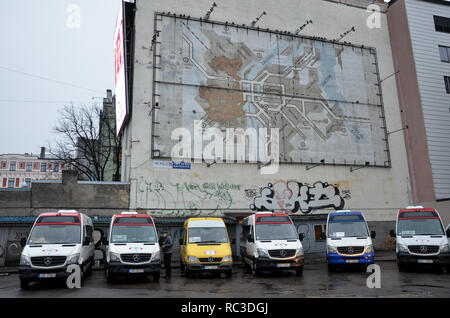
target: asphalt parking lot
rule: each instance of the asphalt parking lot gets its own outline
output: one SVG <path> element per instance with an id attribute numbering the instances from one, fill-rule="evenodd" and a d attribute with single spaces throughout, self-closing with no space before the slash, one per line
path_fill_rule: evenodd
<path id="1" fill-rule="evenodd" d="M 329 273 L 326 264 L 306 264 L 302 277 L 297 277 L 294 272 L 264 273 L 260 276 L 246 273 L 240 266 L 233 267 L 233 274 L 231 279 L 227 279 L 223 274 L 221 278 L 213 278 L 208 274 L 193 278 L 185 278 L 178 268 L 174 269 L 172 280 L 168 282 L 162 277 L 159 283 L 153 282 L 151 278 L 147 280 L 139 279 L 118 280 L 112 283 L 107 283 L 103 270 L 93 271 L 92 275 L 83 280 L 82 289 L 67 289 L 64 283 L 52 282 L 32 283 L 28 289 L 24 291 L 20 289 L 18 276 L 16 273 L 0 276 L 0 297 L 64 297 L 86 297 L 90 298 L 121 297 L 179 297 L 183 298 L 196 297 L 205 298 L 209 297 L 242 298 L 252 297 L 261 298 L 294 297 L 450 297 L 450 274 L 444 273 L 438 273 L 427 269 L 399 272 L 395 262 L 389 261 L 381 261 L 377 263 L 381 269 L 381 288 L 369 289 L 365 283 L 370 273 L 354 270 L 346 270 Z"/>

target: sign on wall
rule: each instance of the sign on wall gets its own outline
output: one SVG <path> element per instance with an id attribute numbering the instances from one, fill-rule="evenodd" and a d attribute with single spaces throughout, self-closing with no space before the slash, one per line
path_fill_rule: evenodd
<path id="1" fill-rule="evenodd" d="M 116 23 L 116 26 L 114 38 L 114 59 L 115 89 L 115 93 L 116 123 L 116 133 L 119 134 L 121 130 L 127 115 L 127 107 L 126 84 L 125 59 L 125 51 L 124 47 L 125 43 L 124 38 L 124 28 L 123 7 L 123 3 L 121 2 Z"/>
<path id="2" fill-rule="evenodd" d="M 226 128 L 278 128 L 280 136 L 280 162 L 340 164 L 359 165 L 388 166 L 389 160 L 375 49 L 350 45 L 250 28 L 218 22 L 208 22 L 164 15 L 155 15 L 158 38 L 154 51 L 156 64 L 154 68 L 155 93 L 160 108 L 154 112 L 154 128 L 153 149 L 158 150 L 159 157 L 170 157 L 172 148 L 176 141 L 171 140 L 171 131 L 179 127 L 194 130 L 194 121 L 203 120 L 203 128 L 216 127 L 222 130 Z"/>

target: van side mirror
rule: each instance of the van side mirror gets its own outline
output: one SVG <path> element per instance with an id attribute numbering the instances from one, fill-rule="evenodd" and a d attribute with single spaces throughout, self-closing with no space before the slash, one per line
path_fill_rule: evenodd
<path id="1" fill-rule="evenodd" d="M 20 240 L 20 244 L 23 249 L 26 245 L 26 238 L 21 238 Z"/>
<path id="2" fill-rule="evenodd" d="M 106 246 L 109 245 L 109 242 L 107 238 L 105 237 L 103 237 L 102 240 L 102 244 Z"/>
<path id="3" fill-rule="evenodd" d="M 183 240 L 181 237 L 179 240 L 179 245 L 183 245 Z"/>
<path id="4" fill-rule="evenodd" d="M 92 240 L 88 237 L 85 237 L 83 241 L 83 245 L 86 246 L 90 245 L 91 241 Z"/>
<path id="5" fill-rule="evenodd" d="M 249 234 L 247 240 L 248 242 L 253 243 L 254 241 L 254 239 L 251 234 Z"/>
<path id="6" fill-rule="evenodd" d="M 325 240 L 327 238 L 325 232 L 321 232 L 320 234 L 320 238 L 323 240 Z"/>
<path id="7" fill-rule="evenodd" d="M 447 228 L 446 232 L 446 236 L 450 238 L 450 228 Z"/>
<path id="8" fill-rule="evenodd" d="M 304 233 L 299 233 L 299 240 L 302 241 L 304 240 Z"/>
<path id="9" fill-rule="evenodd" d="M 375 231 L 371 231 L 371 237 L 373 240 L 376 236 L 376 232 Z"/>
<path id="10" fill-rule="evenodd" d="M 390 230 L 390 236 L 394 238 L 396 237 L 396 234 L 394 230 Z"/>

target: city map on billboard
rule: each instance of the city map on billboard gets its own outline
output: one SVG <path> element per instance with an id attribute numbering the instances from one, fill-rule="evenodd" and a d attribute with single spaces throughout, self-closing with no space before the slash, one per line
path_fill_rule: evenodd
<path id="1" fill-rule="evenodd" d="M 195 120 L 203 120 L 203 127 L 232 128 L 278 128 L 280 136 L 280 162 L 308 163 L 361 164 L 388 166 L 389 160 L 375 49 L 283 34 L 215 22 L 208 22 L 159 14 L 155 16 L 158 38 L 155 51 L 154 92 L 159 106 L 154 115 L 153 150 L 158 152 L 158 157 L 170 157 L 172 146 L 178 142 L 171 140 L 171 131 L 179 126 L 193 130 Z"/>

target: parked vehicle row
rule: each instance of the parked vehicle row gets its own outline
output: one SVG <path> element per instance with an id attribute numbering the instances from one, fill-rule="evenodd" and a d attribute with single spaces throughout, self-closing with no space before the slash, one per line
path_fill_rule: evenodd
<path id="1" fill-rule="evenodd" d="M 161 266 L 161 250 L 155 222 L 151 216 L 134 212 L 123 212 L 112 217 L 107 236 L 94 243 L 94 228 L 91 218 L 74 210 L 63 210 L 58 212 L 44 213 L 38 216 L 27 239 L 21 241 L 23 248 L 19 268 L 20 288 L 27 288 L 30 282 L 46 279 L 66 279 L 70 274 L 67 270 L 70 265 L 78 265 L 82 275 L 89 274 L 93 268 L 95 247 L 102 243 L 106 246 L 106 258 L 105 271 L 108 282 L 119 276 L 134 276 L 139 275 L 152 276 L 154 281 L 159 281 Z M 259 212 L 242 219 L 239 248 L 243 267 L 249 272 L 259 273 L 266 271 L 293 270 L 298 275 L 302 275 L 304 266 L 304 253 L 302 243 L 305 234 L 298 233 L 291 218 L 286 213 L 268 212 Z M 437 268 L 445 267 L 446 271 L 450 274 L 450 253 L 449 246 L 450 228 L 444 229 L 441 218 L 436 210 L 415 206 L 399 210 L 396 223 L 396 230 L 391 230 L 390 235 L 396 238 L 396 251 L 399 270 L 404 270 L 406 266 L 429 264 Z M 223 219 L 207 217 L 188 218 L 183 225 L 183 237 L 179 240 L 182 270 L 188 278 L 197 273 L 207 272 L 219 277 L 223 272 L 228 278 L 232 275 L 233 258 L 230 239 Z M 370 231 L 363 213 L 359 211 L 344 210 L 329 213 L 325 231 L 320 237 L 326 241 L 326 254 L 329 270 L 334 271 L 337 267 L 348 266 L 365 267 L 375 262 L 373 243 L 376 233 Z"/>

